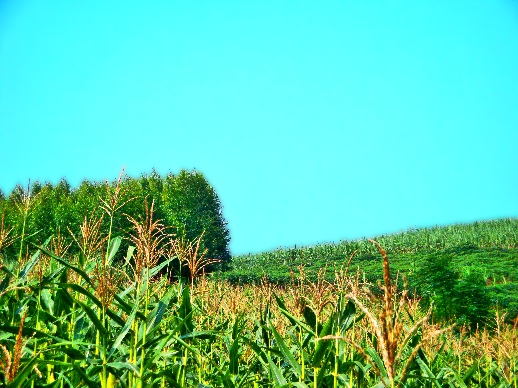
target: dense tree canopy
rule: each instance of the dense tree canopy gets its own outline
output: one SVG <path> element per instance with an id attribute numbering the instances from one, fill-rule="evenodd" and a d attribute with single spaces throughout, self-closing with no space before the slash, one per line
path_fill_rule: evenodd
<path id="1" fill-rule="evenodd" d="M 207 251 L 206 256 L 226 262 L 231 259 L 228 247 L 230 238 L 227 223 L 223 217 L 220 201 L 214 189 L 200 172 L 183 170 L 177 175 L 170 173 L 164 178 L 154 171 L 148 175 L 143 175 L 136 179 L 126 176 L 111 182 L 93 182 L 85 180 L 76 188 L 72 188 L 64 178 L 56 185 L 36 182 L 26 188 L 19 185 L 7 196 L 0 192 L 0 215 L 5 219 L 3 230 L 10 231 L 10 236 L 16 238 L 7 249 L 6 257 L 17 257 L 29 254 L 31 243 L 42 244 L 51 236 L 61 236 L 63 246 L 70 246 L 68 252 L 73 255 L 81 250 L 75 238 L 81 234 L 81 227 L 86 220 L 100 220 L 100 233 L 107 236 L 110 226 L 109 215 L 105 208 L 116 195 L 117 202 L 111 220 L 112 234 L 125 237 L 125 244 L 129 245 L 128 237 L 133 232 L 131 223 L 128 217 L 138 220 L 144 220 L 146 209 L 153 202 L 154 219 L 161 219 L 168 232 L 177 238 L 192 242 L 203 233 L 201 248 Z"/>
<path id="2" fill-rule="evenodd" d="M 201 173 L 196 171 L 190 172 L 182 170 L 178 176 L 168 175 L 165 180 L 162 195 L 163 200 L 161 208 L 165 210 L 165 217 L 167 224 L 178 226 L 178 235 L 192 241 L 204 232 L 203 247 L 208 249 L 208 253 L 211 257 L 226 261 L 231 258 L 228 250 L 229 234 L 221 212 L 221 204 L 215 191 L 205 179 Z"/>

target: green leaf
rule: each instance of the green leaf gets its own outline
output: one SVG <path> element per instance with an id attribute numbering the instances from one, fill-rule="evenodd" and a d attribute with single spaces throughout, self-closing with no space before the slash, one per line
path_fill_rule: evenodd
<path id="1" fill-rule="evenodd" d="M 315 347 L 315 351 L 313 355 L 312 366 L 317 368 L 321 363 L 322 359 L 324 358 L 325 352 L 333 342 L 330 340 L 325 340 L 318 338 L 318 340 Z M 333 312 L 328 318 L 323 328 L 319 334 L 319 337 L 323 337 L 327 336 L 327 335 L 331 334 L 333 325 L 333 321 L 335 318 L 335 313 Z"/>
<path id="2" fill-rule="evenodd" d="M 10 271 L 9 272 L 5 266 L 1 266 L 0 269 L 1 270 L 3 270 L 7 274 L 4 278 L 0 284 L 0 293 L 6 290 L 9 285 L 11 278 L 15 277 L 14 276 Z"/>
<path id="3" fill-rule="evenodd" d="M 162 320 L 164 314 L 169 304 L 175 289 L 171 287 L 158 303 L 156 307 L 148 314 L 147 321 L 148 330 L 147 331 L 148 334 L 159 325 Z"/>
<path id="4" fill-rule="evenodd" d="M 127 314 L 131 314 L 133 310 L 133 307 L 123 299 L 122 298 L 127 291 L 134 288 L 135 287 L 131 286 L 129 288 L 119 295 L 115 293 L 114 299 L 118 307 L 122 310 Z M 146 316 L 141 312 L 137 311 L 137 315 L 138 319 L 142 320 L 146 320 Z"/>
<path id="5" fill-rule="evenodd" d="M 41 296 L 42 306 L 46 308 L 50 314 L 53 314 L 54 300 L 53 302 L 52 295 L 49 289 L 42 289 L 40 293 Z"/>
<path id="6" fill-rule="evenodd" d="M 58 284 L 59 287 L 65 289 L 65 290 L 69 288 L 73 290 L 82 294 L 92 301 L 97 307 L 102 309 L 102 305 L 101 301 L 90 292 L 81 286 L 74 283 L 62 283 Z"/>
<path id="7" fill-rule="evenodd" d="M 424 361 L 419 357 L 416 357 L 416 361 L 420 367 L 422 372 L 426 377 L 432 381 L 437 388 L 441 388 L 441 386 L 437 380 L 436 376 L 433 373 L 428 367 Z"/>
<path id="8" fill-rule="evenodd" d="M 268 358 L 265 352 L 264 351 L 254 340 L 248 339 L 247 343 L 249 345 L 259 358 L 259 360 L 265 367 L 268 363 Z"/>
<path id="9" fill-rule="evenodd" d="M 119 248 L 121 244 L 122 238 L 119 236 L 112 238 L 109 244 L 108 251 L 107 262 L 111 265 Z"/>
<path id="10" fill-rule="evenodd" d="M 270 329 L 274 336 L 276 342 L 283 356 L 285 361 L 291 366 L 292 370 L 299 379 L 302 375 L 302 369 L 286 345 L 284 341 L 273 325 L 269 322 Z"/>
<path id="11" fill-rule="evenodd" d="M 45 333 L 41 331 L 31 328 L 24 326 L 22 330 L 22 335 L 25 337 L 29 337 L 33 336 L 36 338 L 48 338 L 49 336 Z M 0 324 L 0 331 L 1 331 L 17 335 L 19 331 L 19 326 L 15 326 L 7 325 Z"/>
<path id="12" fill-rule="evenodd" d="M 270 368 L 270 371 L 276 387 L 283 387 L 288 385 L 288 384 L 281 371 L 273 362 L 269 356 L 267 356 Z"/>
<path id="13" fill-rule="evenodd" d="M 132 325 L 136 315 L 139 306 L 138 301 L 138 297 L 136 302 L 132 311 L 126 322 L 119 333 L 112 346 L 110 352 L 108 356 L 108 359 L 110 359 L 114 353 L 119 347 L 125 337 L 129 331 Z"/>
<path id="14" fill-rule="evenodd" d="M 97 316 L 97 314 L 88 306 L 84 303 L 76 299 L 75 302 L 79 304 L 85 312 L 99 332 L 104 335 L 108 333 L 107 329 L 104 326 Z"/>
<path id="15" fill-rule="evenodd" d="M 473 363 L 473 364 L 465 374 L 462 379 L 465 384 L 468 384 L 471 380 L 474 374 L 477 370 L 478 366 L 476 362 Z"/>
<path id="16" fill-rule="evenodd" d="M 165 261 L 150 269 L 149 270 L 149 277 L 151 278 L 157 274 L 165 267 L 174 260 L 177 258 L 175 257 L 173 257 Z"/>
<path id="17" fill-rule="evenodd" d="M 184 335 L 188 333 L 193 331 L 194 328 L 192 320 L 192 307 L 190 299 L 190 292 L 189 287 L 185 287 L 182 293 L 182 303 L 179 309 L 179 317 L 184 323 L 181 328 L 181 335 Z"/>
<path id="18" fill-rule="evenodd" d="M 380 373 L 382 378 L 386 378 L 388 377 L 388 373 L 382 360 L 380 356 L 373 347 L 367 347 L 369 348 L 365 349 L 365 353 L 370 357 L 370 361 L 374 362 L 377 368 Z"/>
<path id="19" fill-rule="evenodd" d="M 36 376 L 33 370 L 35 365 L 37 364 L 40 359 L 38 355 L 30 359 L 29 363 L 24 363 L 18 371 L 15 378 L 11 382 L 6 385 L 6 387 L 21 387 L 25 382 L 25 384 L 32 380 Z"/>
<path id="20" fill-rule="evenodd" d="M 41 289 L 46 286 L 52 283 L 54 280 L 59 278 L 66 269 L 66 267 L 62 266 L 56 269 L 51 264 L 51 269 L 53 272 L 47 275 L 42 278 L 38 285 L 39 289 Z"/>
<path id="21" fill-rule="evenodd" d="M 79 274 L 85 281 L 93 287 L 94 287 L 93 283 L 90 278 L 84 271 L 77 267 L 71 264 L 66 260 L 57 256 L 51 252 L 40 246 L 30 243 L 34 246 L 43 252 L 47 255 L 53 258 L 59 262 L 63 265 L 71 269 L 75 272 Z"/>
<path id="22" fill-rule="evenodd" d="M 38 363 L 41 364 L 60 366 L 64 368 L 72 368 L 81 378 L 81 382 L 86 384 L 89 388 L 99 388 L 99 384 L 91 380 L 87 375 L 83 369 L 82 363 L 78 364 L 77 361 L 73 363 L 69 363 L 53 360 L 42 360 Z M 59 384 L 59 380 L 55 382 Z"/>
<path id="23" fill-rule="evenodd" d="M 99 309 L 103 308 L 101 301 L 90 292 L 81 286 L 73 283 L 62 283 L 58 286 L 65 289 L 69 288 L 84 295 L 94 303 Z M 110 309 L 105 309 L 106 314 L 115 322 L 120 326 L 124 326 L 125 323 L 119 315 Z"/>
<path id="24" fill-rule="evenodd" d="M 135 246 L 130 246 L 132 245 L 128 246 L 127 253 L 124 259 L 125 259 L 125 264 L 123 265 L 127 266 L 130 265 L 131 261 L 132 258 L 135 250 Z"/>
<path id="25" fill-rule="evenodd" d="M 298 326 L 310 333 L 314 336 L 314 329 L 310 327 L 297 318 L 292 314 L 288 311 L 284 303 L 281 298 L 277 297 L 274 292 L 274 295 L 278 303 L 280 312 L 289 320 L 293 327 L 294 326 Z"/>
<path id="26" fill-rule="evenodd" d="M 25 278 L 37 262 L 39 259 L 41 255 L 41 251 L 39 250 L 33 254 L 29 260 L 22 269 L 19 274 L 19 279 L 25 279 Z M 43 245 L 43 246 L 47 246 L 51 238 L 48 238 Z"/>
<path id="27" fill-rule="evenodd" d="M 73 360 L 84 360 L 85 358 L 85 354 L 79 350 L 71 347 L 69 345 L 61 348 L 60 350 L 67 355 Z"/>
<path id="28" fill-rule="evenodd" d="M 231 374 L 236 375 L 238 374 L 239 368 L 239 340 L 237 337 L 233 342 L 229 351 L 229 369 Z"/>
<path id="29" fill-rule="evenodd" d="M 303 313 L 304 318 L 306 322 L 313 330 L 317 330 L 316 326 L 317 322 L 317 318 L 314 311 L 308 306 L 305 306 Z"/>
<path id="30" fill-rule="evenodd" d="M 348 300 L 345 308 L 341 309 L 340 316 L 340 335 L 342 335 L 351 328 L 355 321 L 356 309 L 354 303 L 350 300 Z M 344 300 L 341 296 L 339 301 L 338 306 L 343 306 Z"/>
<path id="31" fill-rule="evenodd" d="M 273 293 L 274 296 L 279 307 L 281 311 L 288 313 L 288 310 L 283 300 L 275 293 Z M 297 324 L 297 320 L 290 314 L 284 314 L 288 319 L 293 326 L 296 326 Z"/>
<path id="32" fill-rule="evenodd" d="M 88 329 L 90 325 L 86 317 L 84 312 L 80 314 L 79 315 L 76 319 L 74 330 L 74 334 L 73 337 L 74 341 L 80 341 L 84 339 L 87 333 Z"/>
<path id="33" fill-rule="evenodd" d="M 136 374 L 139 379 L 140 377 L 140 373 L 137 367 L 133 364 L 129 362 L 111 362 L 106 364 L 108 367 L 116 369 L 126 369 Z"/>

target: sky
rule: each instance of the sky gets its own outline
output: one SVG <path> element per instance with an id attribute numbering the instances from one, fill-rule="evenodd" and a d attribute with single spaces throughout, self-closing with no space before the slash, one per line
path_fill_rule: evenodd
<path id="1" fill-rule="evenodd" d="M 518 0 L 336 0 L 316 1 L 294 0 L 235 1 L 189 0 L 148 1 L 0 0 L 0 189 L 7 194 L 17 185 L 37 180 L 57 184 L 63 176 L 74 188 L 83 180 L 115 180 L 124 165 L 129 176 L 137 177 L 154 169 L 162 175 L 185 168 L 201 171 L 219 195 L 231 235 L 230 251 L 236 255 L 289 247 L 370 237 L 416 228 L 518 216 Z"/>

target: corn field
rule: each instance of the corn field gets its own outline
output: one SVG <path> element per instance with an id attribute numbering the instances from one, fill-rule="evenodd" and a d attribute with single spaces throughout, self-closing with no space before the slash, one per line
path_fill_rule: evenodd
<path id="1" fill-rule="evenodd" d="M 426 254 L 465 247 L 475 247 L 486 250 L 495 249 L 515 251 L 518 247 L 518 219 L 514 218 L 501 219 L 467 224 L 458 224 L 417 229 L 412 229 L 399 233 L 375 237 L 391 257 L 391 261 L 398 264 L 399 258 L 409 259 Z M 353 267 L 360 266 L 365 272 L 370 272 L 366 265 L 370 260 L 379 260 L 376 247 L 365 238 L 357 240 L 345 240 L 338 243 L 326 243 L 304 247 L 282 248 L 271 251 L 254 254 L 233 256 L 231 272 L 226 276 L 229 280 L 254 281 L 261 277 L 264 269 L 268 268 L 268 275 L 282 281 L 289 270 L 300 265 L 319 268 L 325 265 L 333 267 L 339 267 L 356 251 L 352 263 Z M 398 269 L 406 271 L 410 269 L 408 264 L 402 263 Z M 376 262 L 374 269 L 377 273 L 380 265 Z M 278 277 L 272 276 L 272 272 L 278 272 Z"/>
<path id="2" fill-rule="evenodd" d="M 158 241 L 165 238 L 157 221 L 148 218 L 141 223 L 135 222 L 135 234 L 124 261 L 118 264 L 114 259 L 121 242 L 121 237 L 97 236 L 87 222 L 81 236 L 76 236 L 84 257 L 67 257 L 66 248 L 59 245 L 59 237 L 54 237 L 19 261 L 3 257 L 0 290 L 0 382 L 7 387 L 346 387 L 517 387 L 518 347 L 516 326 L 504 324 L 503 317 L 496 316 L 493 327 L 467 333 L 463 328 L 440 326 L 431 322 L 429 311 L 424 309 L 391 279 L 387 253 L 377 242 L 372 241 L 384 263 L 380 268 L 384 281 L 377 286 L 364 284 L 359 273 L 349 274 L 347 268 L 335 273 L 335 282 L 328 282 L 323 274 L 315 281 L 307 281 L 302 268 L 289 286 L 280 286 L 264 281 L 257 285 L 232 285 L 201 276 L 188 282 L 170 282 L 164 270 L 179 251 L 159 252 Z M 158 254 L 165 254 L 166 261 L 157 260 Z"/>
<path id="3" fill-rule="evenodd" d="M 85 218 L 77 233 L 70 231 L 78 253 L 69 254 L 70 244 L 59 232 L 40 245 L 25 238 L 0 223 L 0 385 L 8 387 L 293 387 L 518 387 L 518 329 L 496 310 L 492 324 L 474 330 L 435 322 L 431 316 L 432 306 L 425 308 L 394 276 L 383 241 L 368 241 L 371 251 L 380 258 L 379 272 L 383 281 L 371 285 L 359 270 L 350 270 L 351 261 L 358 252 L 351 252 L 344 265 L 334 271 L 331 282 L 324 266 L 314 280 L 308 278 L 302 265 L 291 277 L 291 283 L 281 285 L 270 282 L 266 276 L 256 284 L 232 284 L 203 273 L 214 262 L 201 247 L 202 235 L 192 241 L 176 238 L 154 215 L 154 202 L 146 210 L 144 219 L 127 218 L 134 230 L 128 236 L 117 236 L 113 228 L 114 213 L 120 211 L 119 193 L 116 189 L 101 204 L 105 216 Z M 189 278 L 173 280 L 170 270 L 175 262 L 184 266 Z M 128 247 L 126 252 L 119 252 L 124 239 Z M 107 234 L 98 226 L 107 221 Z M 30 202 L 20 210 L 30 212 Z"/>

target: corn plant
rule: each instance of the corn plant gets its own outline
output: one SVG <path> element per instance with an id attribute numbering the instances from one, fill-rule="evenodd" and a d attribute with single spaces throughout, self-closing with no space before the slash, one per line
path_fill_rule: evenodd
<path id="1" fill-rule="evenodd" d="M 143 218 L 129 220 L 134 230 L 128 235 L 117 235 L 118 231 L 110 227 L 114 213 L 119 210 L 120 193 L 115 190 L 105 200 L 105 214 L 86 217 L 74 237 L 79 253 L 72 255 L 58 235 L 33 245 L 25 238 L 24 247 L 30 253 L 20 262 L 15 251 L 0 266 L 0 386 L 11 387 L 294 387 L 517 387 L 518 351 L 518 330 L 500 314 L 493 324 L 470 331 L 461 327 L 455 330 L 430 321 L 430 310 L 411 295 L 392 274 L 387 252 L 379 242 L 357 243 L 352 251 L 344 250 L 353 264 L 352 254 L 357 248 L 361 261 L 375 261 L 367 254 L 374 247 L 381 257 L 382 279 L 378 288 L 368 282 L 359 269 L 352 275 L 336 269 L 334 280 L 324 268 L 313 276 L 303 267 L 284 285 L 272 284 L 266 272 L 258 284 L 238 285 L 205 275 L 173 281 L 163 274 L 172 261 L 180 259 L 171 247 L 175 240 L 155 216 L 153 202 Z M 197 242 L 193 240 L 193 257 L 203 258 Z M 292 265 L 297 259 L 293 250 L 283 258 Z M 14 241 L 8 228 L 3 241 Z M 131 244 L 125 253 L 120 251 L 125 240 Z M 429 233 L 430 244 L 434 244 L 433 233 Z M 332 254 L 334 248 L 328 248 L 325 254 Z M 0 247 L 0 254 L 11 252 Z"/>

